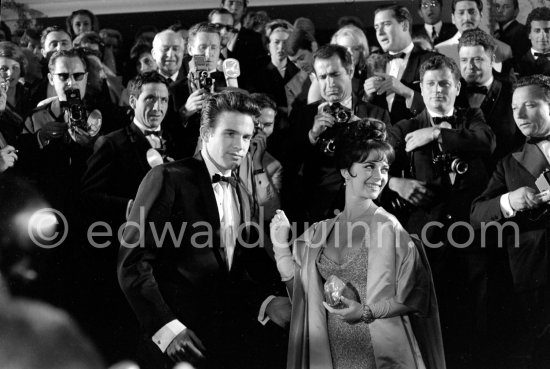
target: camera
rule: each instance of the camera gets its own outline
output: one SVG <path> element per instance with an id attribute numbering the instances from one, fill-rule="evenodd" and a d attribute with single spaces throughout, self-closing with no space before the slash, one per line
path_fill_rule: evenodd
<path id="1" fill-rule="evenodd" d="M 322 112 L 327 113 L 334 117 L 336 123 L 331 127 L 326 129 L 321 135 L 318 142 L 320 148 L 323 154 L 330 156 L 334 156 L 335 146 L 335 139 L 339 131 L 343 125 L 348 123 L 352 116 L 352 111 L 349 109 L 337 103 L 331 105 L 327 105 L 323 107 Z"/>
<path id="2" fill-rule="evenodd" d="M 194 55 L 192 59 L 189 64 L 190 68 L 190 80 L 197 91 L 199 89 L 204 89 L 210 92 L 213 92 L 214 80 L 210 75 L 208 71 L 208 66 L 204 55 Z"/>
<path id="3" fill-rule="evenodd" d="M 436 168 L 439 173 L 450 173 L 463 174 L 467 172 L 469 167 L 468 163 L 462 159 L 455 155 L 447 153 L 437 154 L 433 159 L 433 162 Z"/>
<path id="4" fill-rule="evenodd" d="M 65 92 L 67 100 L 67 108 L 69 120 L 69 127 L 76 127 L 81 129 L 87 132 L 87 112 L 81 98 L 79 89 L 66 89 Z"/>

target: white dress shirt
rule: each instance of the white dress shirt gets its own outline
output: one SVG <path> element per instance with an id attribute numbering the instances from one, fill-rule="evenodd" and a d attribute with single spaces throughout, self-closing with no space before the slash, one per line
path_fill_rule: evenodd
<path id="1" fill-rule="evenodd" d="M 443 24 L 441 20 L 435 24 L 431 25 L 425 23 L 424 26 L 425 29 L 428 36 L 429 36 L 433 43 L 435 39 L 433 36 L 433 29 L 435 26 L 436 33 L 436 37 L 440 35 L 441 34 L 442 24 Z"/>
<path id="2" fill-rule="evenodd" d="M 386 73 L 391 76 L 396 78 L 397 80 L 401 80 L 402 77 L 408 63 L 411 53 L 414 48 L 414 44 L 411 42 L 406 48 L 398 52 L 389 52 L 390 55 L 393 55 L 401 53 L 405 53 L 405 59 L 396 58 L 388 62 L 386 66 Z M 395 93 L 386 94 L 386 98 L 388 106 L 388 111 L 391 111 L 393 103 L 395 97 Z"/>
<path id="3" fill-rule="evenodd" d="M 157 149 L 158 149 L 162 148 L 162 144 L 161 139 L 159 136 L 153 135 L 146 135 L 145 137 L 150 144 L 152 148 Z M 139 122 L 134 118 L 133 122 L 144 135 L 146 130 L 151 130 L 160 132 L 161 131 L 161 127 L 159 126 L 153 129 L 145 126 Z"/>

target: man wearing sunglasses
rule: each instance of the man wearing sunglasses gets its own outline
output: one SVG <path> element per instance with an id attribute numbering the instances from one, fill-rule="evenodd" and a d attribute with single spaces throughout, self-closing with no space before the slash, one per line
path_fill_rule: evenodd
<path id="1" fill-rule="evenodd" d="M 220 42 L 221 46 L 220 55 L 220 60 L 225 60 L 228 56 L 228 52 L 227 45 L 234 35 L 235 30 L 234 27 L 234 19 L 233 14 L 224 8 L 219 8 L 211 11 L 208 17 L 208 20 L 211 25 L 218 29 L 221 38 Z"/>

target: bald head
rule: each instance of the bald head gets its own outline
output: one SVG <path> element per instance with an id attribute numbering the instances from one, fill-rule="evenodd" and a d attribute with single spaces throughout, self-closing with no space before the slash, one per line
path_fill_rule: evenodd
<path id="1" fill-rule="evenodd" d="M 165 30 L 156 34 L 154 39 L 151 53 L 159 68 L 159 72 L 166 77 L 170 77 L 176 73 L 180 69 L 184 52 L 184 40 L 180 34 L 171 30 Z"/>

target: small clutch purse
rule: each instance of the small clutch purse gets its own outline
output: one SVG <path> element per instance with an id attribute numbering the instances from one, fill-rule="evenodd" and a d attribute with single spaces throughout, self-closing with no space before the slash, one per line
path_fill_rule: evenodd
<path id="1" fill-rule="evenodd" d="M 355 288 L 349 283 L 345 284 L 341 279 L 334 275 L 331 275 L 326 281 L 324 285 L 324 290 L 325 300 L 328 305 L 336 309 L 341 309 L 347 307 L 347 305 L 340 301 L 342 296 L 355 301 L 360 302 L 359 294 Z"/>

